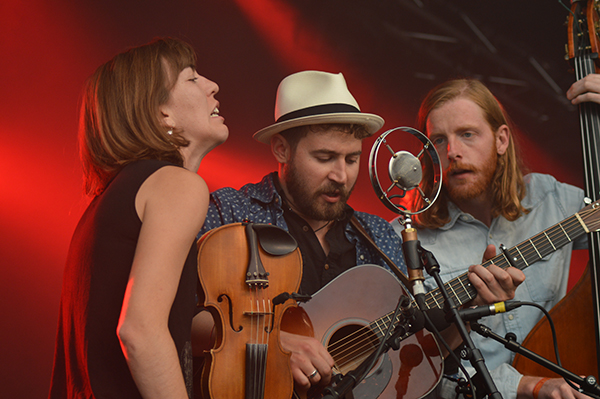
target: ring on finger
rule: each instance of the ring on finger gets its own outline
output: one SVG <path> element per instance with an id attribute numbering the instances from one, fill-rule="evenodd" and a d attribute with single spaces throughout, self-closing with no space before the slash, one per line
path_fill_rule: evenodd
<path id="1" fill-rule="evenodd" d="M 314 377 L 318 374 L 318 370 L 316 368 L 311 374 L 307 376 L 310 379 Z"/>

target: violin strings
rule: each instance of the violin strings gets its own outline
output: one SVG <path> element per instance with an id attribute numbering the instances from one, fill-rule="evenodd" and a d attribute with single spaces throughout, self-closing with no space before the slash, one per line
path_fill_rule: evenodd
<path id="1" fill-rule="evenodd" d="M 247 377 L 253 377 L 254 384 L 251 384 L 254 397 L 259 397 L 264 388 L 263 384 L 266 372 L 264 363 L 265 359 L 264 350 L 260 345 L 268 345 L 268 335 L 272 321 L 272 316 L 270 313 L 270 297 L 265 293 L 266 289 L 258 285 L 254 284 L 249 287 L 251 292 L 250 299 L 250 310 L 249 314 L 251 335 L 250 340 L 252 351 L 250 358 L 254 365 L 249 369 L 253 370 L 252 375 Z"/>

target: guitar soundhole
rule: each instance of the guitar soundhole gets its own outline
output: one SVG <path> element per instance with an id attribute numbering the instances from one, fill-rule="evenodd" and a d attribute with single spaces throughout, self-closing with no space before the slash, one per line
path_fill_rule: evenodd
<path id="1" fill-rule="evenodd" d="M 337 367 L 340 372 L 344 374 L 354 369 L 362 363 L 370 354 L 376 350 L 379 340 L 377 336 L 368 326 L 354 324 L 350 324 L 341 327 L 332 334 L 328 342 L 328 350 L 334 359 Z"/>

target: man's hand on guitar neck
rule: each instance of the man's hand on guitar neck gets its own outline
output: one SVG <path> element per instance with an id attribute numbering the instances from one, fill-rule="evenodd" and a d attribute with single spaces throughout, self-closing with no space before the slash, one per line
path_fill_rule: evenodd
<path id="1" fill-rule="evenodd" d="M 281 344 L 284 350 L 291 352 L 290 364 L 296 387 L 299 392 L 305 392 L 314 385 L 320 385 L 325 386 L 330 383 L 332 375 L 332 368 L 334 365 L 334 360 L 322 344 L 316 339 L 283 331 L 280 331 L 280 338 Z"/>
<path id="2" fill-rule="evenodd" d="M 523 376 L 520 381 L 517 390 L 517 399 L 580 399 L 589 398 L 588 396 L 578 392 L 570 387 L 562 378 L 541 379 L 543 377 L 527 376 Z"/>
<path id="3" fill-rule="evenodd" d="M 512 267 L 503 269 L 493 264 L 486 268 L 481 265 L 473 265 L 469 267 L 469 280 L 477 291 L 477 296 L 468 305 L 477 306 L 491 304 L 513 299 L 517 288 L 525 279 L 524 273 L 519 269 Z M 488 245 L 483 256 L 483 262 L 484 262 L 496 256 L 496 250 L 494 245 Z"/>

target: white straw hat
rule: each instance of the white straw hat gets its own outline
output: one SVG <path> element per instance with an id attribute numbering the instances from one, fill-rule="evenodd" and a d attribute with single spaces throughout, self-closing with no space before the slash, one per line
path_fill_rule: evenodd
<path id="1" fill-rule="evenodd" d="M 283 79 L 278 88 L 275 109 L 275 124 L 260 130 L 253 135 L 254 139 L 265 144 L 270 144 L 270 139 L 272 135 L 291 128 L 304 125 L 336 123 L 365 125 L 367 130 L 371 135 L 380 129 L 384 123 L 383 118 L 373 114 L 361 113 L 358 104 L 348 89 L 343 75 L 317 71 L 304 71 L 290 75 Z"/>

